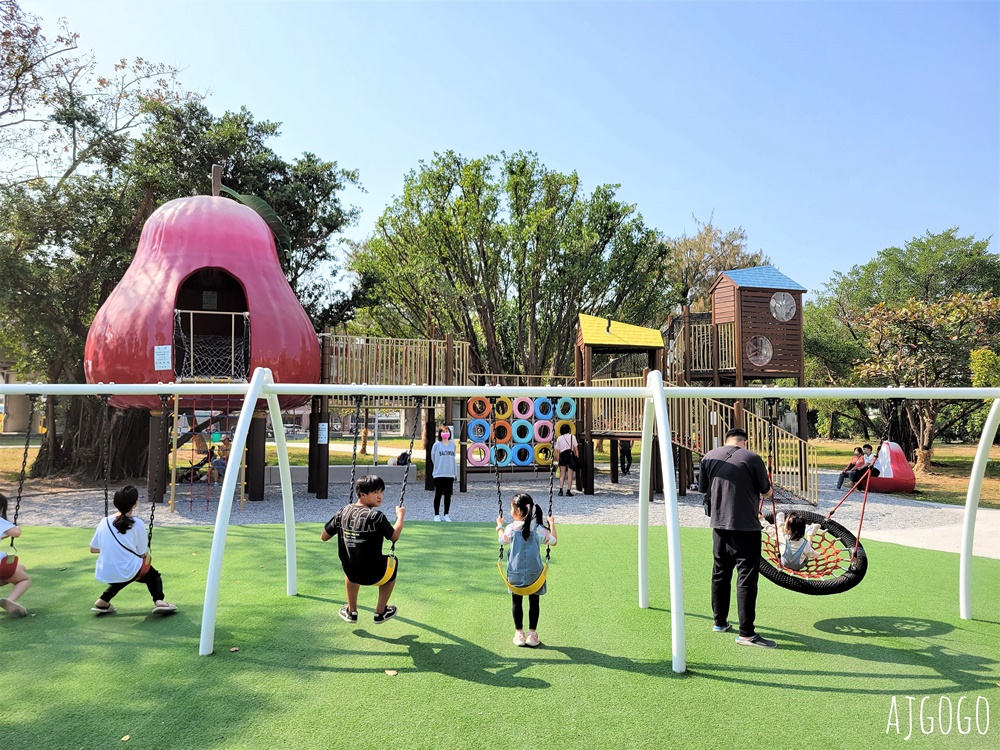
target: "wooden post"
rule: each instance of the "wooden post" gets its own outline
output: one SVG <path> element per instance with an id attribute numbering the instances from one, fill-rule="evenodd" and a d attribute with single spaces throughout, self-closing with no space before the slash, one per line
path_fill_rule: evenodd
<path id="1" fill-rule="evenodd" d="M 319 403 L 320 397 L 314 395 L 310 401 L 309 442 L 307 479 L 307 492 L 313 494 L 316 492 L 316 479 L 318 472 L 317 460 L 318 444 L 318 424 L 320 411 L 320 407 Z"/>
<path id="2" fill-rule="evenodd" d="M 148 456 L 147 497 L 152 502 L 162 502 L 165 494 L 167 472 L 166 445 L 163 440 L 164 420 L 168 418 L 163 410 L 150 410 L 148 448 Z M 51 418 L 48 425 L 49 433 L 54 432 L 55 426 Z"/>
<path id="3" fill-rule="evenodd" d="M 711 336 L 713 379 L 713 386 L 718 387 L 720 384 L 720 375 L 719 371 L 720 367 L 720 340 L 717 323 L 712 322 L 711 327 Z"/>
<path id="4" fill-rule="evenodd" d="M 734 342 L 735 350 L 734 355 L 736 368 L 734 385 L 741 388 L 744 384 L 744 376 L 743 363 L 744 347 L 742 327 L 742 310 L 740 288 L 735 288 L 734 293 L 735 321 L 734 329 Z M 734 405 L 734 427 L 745 428 L 744 409 L 744 399 L 738 399 Z"/>
<path id="5" fill-rule="evenodd" d="M 454 335 L 450 333 L 445 335 L 445 344 L 446 348 L 445 357 L 445 362 L 444 385 L 455 385 L 455 344 Z M 453 431 L 453 439 L 457 440 L 458 436 L 453 423 L 455 418 L 454 411 L 454 399 L 449 397 L 444 399 L 444 424 L 449 425 Z"/>
<path id="6" fill-rule="evenodd" d="M 315 434 L 310 424 L 310 435 L 316 434 L 316 468 L 315 489 L 316 499 L 327 499 L 329 495 L 329 425 L 330 421 L 329 404 L 329 396 L 324 395 L 319 398 L 318 418 Z M 331 358 L 332 348 L 329 328 L 321 340 L 321 384 L 329 384 L 331 375 Z"/>
<path id="7" fill-rule="evenodd" d="M 617 438 L 611 438 L 610 443 L 610 478 L 612 484 L 617 484 L 619 481 L 619 442 Z"/>
<path id="8" fill-rule="evenodd" d="M 677 385 L 688 385 L 691 381 L 692 353 L 691 325 L 690 318 L 690 307 L 686 305 L 682 307 L 683 322 L 682 326 L 684 341 L 684 353 L 682 365 L 683 377 L 684 382 Z"/>
<path id="9" fill-rule="evenodd" d="M 594 459 L 593 446 L 593 401 L 589 399 L 580 401 L 582 421 L 578 423 L 578 432 L 583 435 L 583 440 L 579 444 L 581 470 L 577 472 L 576 481 L 576 488 L 585 494 L 593 494 L 593 463 Z M 593 347 L 587 346 L 585 351 L 584 366 L 584 373 L 585 385 L 592 386 L 593 372 Z"/>
<path id="10" fill-rule="evenodd" d="M 431 456 L 431 448 L 436 440 L 435 429 L 435 414 L 433 405 L 429 400 L 425 409 L 425 414 L 423 434 L 423 442 L 425 453 L 425 490 L 434 490 L 433 469 L 433 462 Z M 426 381 L 427 385 L 436 385 L 435 381 L 437 349 L 437 342 L 432 340 L 428 342 L 428 368 Z"/>
<path id="11" fill-rule="evenodd" d="M 458 445 L 459 455 L 459 476 L 460 484 L 459 491 L 463 493 L 467 492 L 468 471 L 467 460 L 467 420 L 463 419 L 461 424 L 457 425 L 457 429 L 459 441 Z"/>
<path id="12" fill-rule="evenodd" d="M 247 491 L 248 500 L 259 501 L 264 499 L 264 491 L 266 432 L 265 419 L 267 412 L 254 410 L 248 435 L 247 450 L 247 462 L 248 468 L 246 473 Z M 273 429 L 283 429 L 283 425 L 279 423 Z"/>

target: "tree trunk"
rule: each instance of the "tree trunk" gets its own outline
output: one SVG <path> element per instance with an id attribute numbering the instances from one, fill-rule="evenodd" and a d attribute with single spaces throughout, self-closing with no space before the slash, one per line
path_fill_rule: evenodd
<path id="1" fill-rule="evenodd" d="M 86 482 L 104 482 L 104 463 L 103 410 L 98 398 L 72 397 L 66 413 L 65 427 L 54 454 L 48 454 L 50 442 L 46 440 L 33 467 L 32 476 L 73 475 Z M 147 472 L 148 450 L 148 411 L 140 409 L 121 409 L 109 408 L 110 450 L 109 482 L 119 482 L 125 479 L 144 477 Z M 54 432 L 54 420 L 49 417 L 49 431 Z"/>
<path id="2" fill-rule="evenodd" d="M 916 462 L 914 468 L 914 473 L 917 475 L 931 474 L 931 463 L 933 450 L 929 449 L 918 448 L 916 451 Z"/>

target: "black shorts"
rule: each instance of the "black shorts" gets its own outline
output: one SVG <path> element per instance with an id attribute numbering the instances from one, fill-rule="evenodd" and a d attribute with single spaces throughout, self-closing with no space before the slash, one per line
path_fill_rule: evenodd
<path id="1" fill-rule="evenodd" d="M 374 585 L 380 581 L 384 577 L 389 560 L 388 556 L 382 555 L 382 564 L 365 570 L 345 569 L 345 576 L 353 583 L 364 586 L 369 586 Z M 398 573 L 399 565 L 397 559 L 396 568 L 388 582 L 395 580 Z"/>
<path id="2" fill-rule="evenodd" d="M 572 449 L 560 451 L 559 458 L 559 466 L 567 466 L 572 468 L 574 465 L 574 454 Z"/>

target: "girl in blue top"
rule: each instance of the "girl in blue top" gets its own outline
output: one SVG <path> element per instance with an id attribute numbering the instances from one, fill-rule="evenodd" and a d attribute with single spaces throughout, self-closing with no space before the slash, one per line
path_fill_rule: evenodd
<path id="1" fill-rule="evenodd" d="M 511 586 L 524 587 L 536 581 L 544 568 L 540 548 L 543 543 L 554 547 L 557 543 L 554 517 L 550 515 L 545 524 L 541 507 L 535 504 L 531 496 L 525 493 L 519 493 L 514 496 L 511 502 L 513 522 L 505 527 L 503 514 L 497 520 L 498 541 L 503 545 L 511 547 L 508 556 L 507 581 Z M 526 636 L 523 627 L 523 596 L 512 593 L 512 611 L 515 627 L 513 642 L 516 646 L 537 647 L 541 644 L 536 631 L 540 612 L 540 595 L 547 592 L 544 584 L 537 592 L 529 595 L 529 631 Z"/>

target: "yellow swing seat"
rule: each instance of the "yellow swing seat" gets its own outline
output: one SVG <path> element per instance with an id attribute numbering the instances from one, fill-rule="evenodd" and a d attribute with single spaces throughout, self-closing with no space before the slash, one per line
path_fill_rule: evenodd
<path id="1" fill-rule="evenodd" d="M 498 559 L 497 564 L 499 572 L 505 584 L 511 593 L 522 596 L 529 596 L 536 593 L 545 584 L 547 576 L 548 566 L 547 562 L 543 564 L 543 568 L 538 577 L 534 582 L 522 587 L 512 585 L 507 579 L 502 561 Z"/>
<path id="2" fill-rule="evenodd" d="M 377 582 L 371 585 L 376 587 L 381 586 L 389 582 L 392 578 L 396 571 L 397 565 L 397 560 L 396 556 L 391 554 L 388 558 L 386 567 L 386 571 L 383 577 Z"/>

